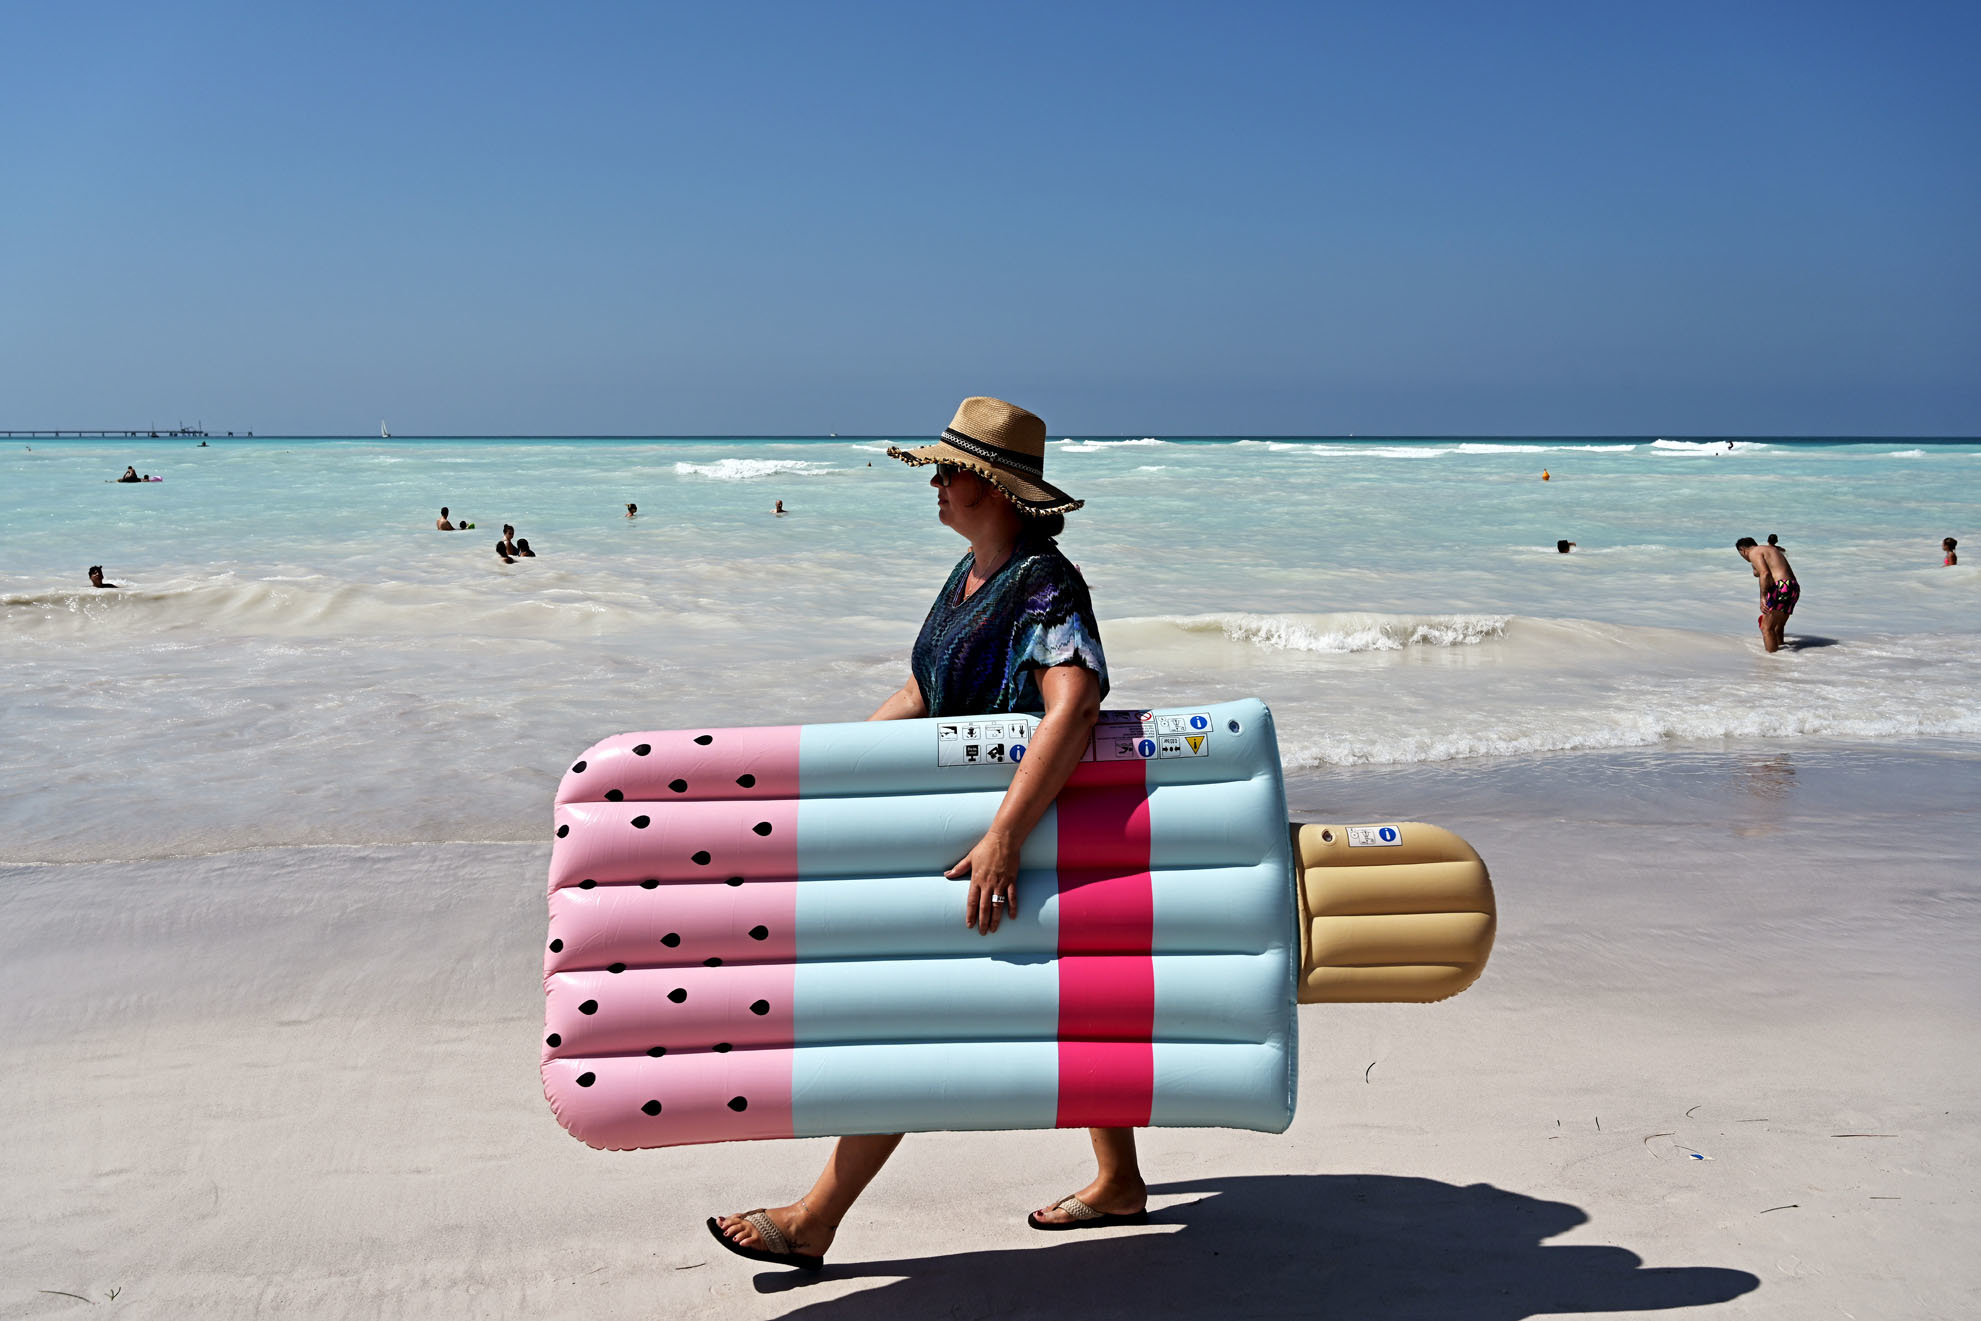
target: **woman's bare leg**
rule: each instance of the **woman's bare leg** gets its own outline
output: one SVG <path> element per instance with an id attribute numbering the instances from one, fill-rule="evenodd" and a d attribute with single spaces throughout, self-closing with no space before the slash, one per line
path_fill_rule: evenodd
<path id="1" fill-rule="evenodd" d="M 1105 1214 L 1131 1214 L 1146 1208 L 1147 1188 L 1139 1167 L 1134 1128 L 1092 1128 L 1089 1133 L 1097 1161 L 1097 1172 L 1093 1181 L 1075 1194 L 1083 1203 Z M 1038 1218 L 1047 1223 L 1065 1223 L 1073 1219 L 1065 1212 L 1050 1206 L 1039 1209 Z"/>
<path id="2" fill-rule="evenodd" d="M 797 1252 L 822 1256 L 847 1213 L 902 1140 L 902 1134 L 849 1136 L 838 1139 L 826 1164 L 811 1190 L 795 1204 L 767 1209 L 767 1214 Z M 736 1215 L 718 1217 L 725 1236 L 740 1246 L 764 1248 L 754 1228 Z"/>

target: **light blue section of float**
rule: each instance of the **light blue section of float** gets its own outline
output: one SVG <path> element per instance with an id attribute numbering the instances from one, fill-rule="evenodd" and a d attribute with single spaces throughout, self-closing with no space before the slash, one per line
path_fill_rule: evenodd
<path id="1" fill-rule="evenodd" d="M 794 1136 L 813 1136 L 921 1131 L 989 1130 L 1055 1127 L 1058 1103 L 1058 1048 L 1055 1042 L 998 1042 L 824 1046 L 793 1051 L 792 1091 Z"/>
<path id="2" fill-rule="evenodd" d="M 798 889 L 798 917 L 802 957 L 811 960 L 973 955 L 1055 954 L 1058 949 L 1060 901 L 1056 871 L 1025 870 L 1018 877 L 1015 918 L 1007 916 L 993 936 L 983 936 L 961 924 L 967 884 L 934 876 L 837 878 L 809 881 Z M 1155 917 L 1154 953 L 1257 953 L 1288 907 L 1278 863 L 1269 860 L 1246 868 L 1156 869 L 1150 875 Z M 1291 916 L 1284 923 L 1293 935 Z"/>
<path id="3" fill-rule="evenodd" d="M 799 1046 L 901 1042 L 1017 1040 L 1056 1041 L 1059 1009 L 1058 961 L 1042 954 L 1001 957 L 987 955 L 941 959 L 896 958 L 798 963 L 795 974 L 794 1033 Z"/>
<path id="4" fill-rule="evenodd" d="M 1159 1044 L 1155 1115 L 1192 1112 L 1193 1120 L 1153 1118 L 1155 1123 L 1228 1123 L 1277 1131 L 1289 1123 L 1297 1087 L 1297 986 L 1299 957 L 1294 867 L 1274 725 L 1263 703 L 1244 702 L 1213 708 L 1220 732 L 1242 742 L 1252 778 L 1222 787 L 1231 795 L 1222 813 L 1206 814 L 1192 798 L 1182 810 L 1172 811 L 1161 791 L 1151 795 L 1151 855 L 1154 860 L 1201 852 L 1257 857 L 1253 866 L 1232 877 L 1222 895 L 1194 894 L 1189 912 L 1174 912 L 1167 887 L 1153 891 L 1158 944 L 1169 942 L 1173 928 L 1200 920 L 1201 906 L 1220 898 L 1231 906 L 1232 917 L 1251 927 L 1254 955 L 1229 989 L 1262 1052 L 1247 1067 L 1276 1069 L 1274 1084 L 1265 1093 L 1284 1114 L 1269 1124 L 1256 1114 L 1250 1122 L 1200 1116 L 1214 1111 L 1188 1110 L 1188 1092 L 1172 1096 L 1166 1089 L 1160 1062 L 1164 1045 L 1189 1042 L 1206 1006 L 1218 1004 L 1220 988 L 1198 985 L 1200 968 L 1160 957 L 1155 959 L 1156 1001 L 1152 1038 Z M 1224 723 L 1233 719 L 1242 727 L 1234 737 Z"/>
<path id="5" fill-rule="evenodd" d="M 940 874 L 967 854 L 988 828 L 1004 795 L 1001 789 L 927 794 L 914 797 L 801 799 L 798 803 L 798 862 L 801 877 L 826 879 L 851 876 Z M 1286 822 L 1271 815 L 1284 801 L 1274 782 L 1242 780 L 1235 782 L 1159 786 L 1148 791 L 1152 836 L 1150 863 L 1164 868 L 1251 865 L 1285 850 Z M 1050 808 L 1021 848 L 1020 867 L 1042 870 L 1057 867 L 1057 808 Z"/>
<path id="6" fill-rule="evenodd" d="M 1251 954 L 1175 955 L 1154 958 L 1155 1041 L 1262 1042 L 1286 1012 L 1281 978 L 1283 962 L 1277 951 Z"/>
<path id="7" fill-rule="evenodd" d="M 969 853 L 989 827 L 1004 796 L 1004 788 L 949 793 L 932 792 L 915 796 L 808 798 L 798 800 L 798 864 L 800 877 L 805 880 L 888 875 L 928 875 L 937 877 Z M 1021 849 L 1020 866 L 1025 869 L 1052 870 L 1057 866 L 1057 807 L 1049 808 Z"/>
<path id="8" fill-rule="evenodd" d="M 1016 715 L 806 725 L 801 728 L 799 743 L 800 796 L 806 799 L 849 796 L 925 795 L 976 790 L 1003 791 L 1015 768 L 1009 761 L 975 765 L 940 766 L 938 752 L 940 726 L 972 721 L 1016 722 Z M 1255 698 L 1237 701 L 1148 711 L 1151 717 L 1208 715 L 1207 755 L 1148 759 L 1146 763 L 1150 785 L 1200 783 L 1248 777 L 1266 767 L 1279 774 L 1268 709 Z M 1145 712 L 1110 709 L 1102 713 L 1101 731 L 1130 729 L 1115 716 L 1140 716 Z"/>
<path id="9" fill-rule="evenodd" d="M 1253 865 L 1279 859 L 1284 869 L 1289 900 L 1292 885 L 1283 792 L 1276 778 L 1262 777 L 1212 785 L 1163 786 L 1150 789 L 1150 857 L 1152 866 Z"/>
<path id="10" fill-rule="evenodd" d="M 1231 1045 L 1157 1041 L 1154 1046 L 1154 1097 L 1150 1124 L 1167 1127 L 1233 1127 L 1269 1132 L 1283 1132 L 1292 1120 L 1294 1095 L 1286 1048 L 1276 1044 Z"/>
<path id="11" fill-rule="evenodd" d="M 799 963 L 794 977 L 794 1038 L 800 1046 L 902 1042 L 1026 1040 L 1056 1041 L 1059 1029 L 1059 961 L 1047 954 L 985 954 L 949 958 L 893 958 Z M 1270 954 L 1167 955 L 1152 959 L 1159 1040 L 1256 1044 L 1273 1028 L 1279 1007 L 1279 960 Z M 1140 964 L 1140 955 L 1121 955 L 1122 961 Z"/>

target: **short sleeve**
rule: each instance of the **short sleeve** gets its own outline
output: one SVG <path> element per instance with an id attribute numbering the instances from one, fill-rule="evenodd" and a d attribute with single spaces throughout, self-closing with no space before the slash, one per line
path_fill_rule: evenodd
<path id="1" fill-rule="evenodd" d="M 1013 672 L 1035 671 L 1073 663 L 1094 672 L 1105 695 L 1109 678 L 1089 591 L 1068 562 L 1056 553 L 1038 556 L 1028 568 L 1025 599 L 1012 627 Z"/>

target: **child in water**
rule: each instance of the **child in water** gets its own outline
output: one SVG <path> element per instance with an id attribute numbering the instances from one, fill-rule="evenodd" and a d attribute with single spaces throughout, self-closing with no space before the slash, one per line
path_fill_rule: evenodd
<path id="1" fill-rule="evenodd" d="M 1942 543 L 1944 555 L 1943 565 L 1948 566 L 1957 565 L 1958 561 L 1956 552 L 1957 540 L 1952 537 L 1945 537 Z"/>

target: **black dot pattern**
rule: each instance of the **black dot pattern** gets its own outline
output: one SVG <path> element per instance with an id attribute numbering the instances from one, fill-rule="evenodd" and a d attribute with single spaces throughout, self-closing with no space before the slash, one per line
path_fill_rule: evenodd
<path id="1" fill-rule="evenodd" d="M 664 1112 L 662 1100 L 653 1097 L 638 1107 L 643 1115 L 656 1118 Z M 740 1115 L 749 1109 L 749 1099 L 743 1095 L 734 1095 L 725 1102 L 729 1110 Z M 776 832 L 773 821 L 761 819 L 750 827 L 758 838 L 767 838 Z M 698 867 L 711 867 L 714 855 L 706 848 L 690 853 L 691 862 Z M 772 1013 L 769 999 L 758 999 L 748 1005 L 751 1014 L 762 1019 Z M 757 788 L 758 778 L 753 772 L 736 775 L 734 784 L 744 790 Z M 682 933 L 671 931 L 660 937 L 660 944 L 670 949 L 679 949 L 683 943 Z M 675 795 L 688 795 L 691 786 L 686 778 L 673 778 L 666 786 Z M 756 942 L 768 941 L 772 932 L 766 924 L 755 925 L 746 932 Z M 687 1003 L 687 987 L 676 987 L 667 993 L 668 1001 L 678 1006 Z M 623 803 L 627 792 L 620 788 L 604 790 L 601 796 L 606 802 Z M 651 828 L 654 818 L 645 814 L 633 817 L 629 823 L 636 831 Z M 586 1071 L 575 1078 L 578 1087 L 591 1088 L 599 1075 Z M 653 1045 L 644 1049 L 647 1057 L 657 1059 L 667 1056 L 669 1046 Z M 599 1000 L 586 1000 L 578 1007 L 581 1014 L 589 1016 L 599 1012 Z M 641 743 L 630 748 L 633 755 L 645 758 L 653 753 L 653 744 Z M 735 1048 L 733 1042 L 715 1042 L 708 1048 L 718 1054 L 727 1054 Z M 707 748 L 715 742 L 714 734 L 704 733 L 693 737 L 694 744 Z M 545 1038 L 548 1048 L 561 1049 L 563 1035 L 553 1032 Z M 651 877 L 637 882 L 643 890 L 657 890 L 661 878 Z M 724 967 L 723 957 L 709 956 L 700 961 L 706 968 Z M 747 877 L 734 874 L 723 879 L 728 886 L 741 887 Z M 573 827 L 568 822 L 556 827 L 556 838 L 568 838 Z M 614 962 L 605 971 L 617 975 L 628 970 L 626 962 Z M 551 953 L 561 953 L 565 947 L 562 938 L 549 941 Z M 587 878 L 579 882 L 579 888 L 589 890 L 598 885 L 596 879 Z M 584 773 L 589 763 L 581 760 L 570 767 L 573 773 Z"/>

